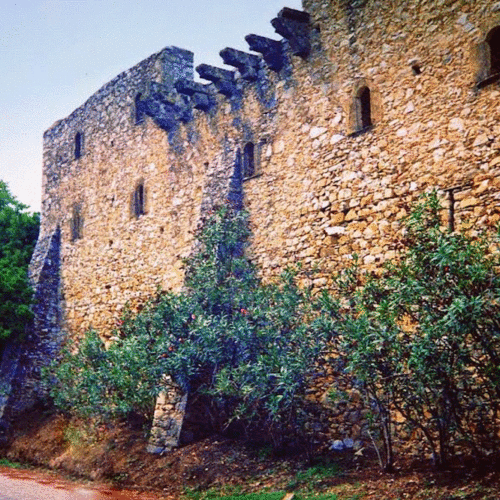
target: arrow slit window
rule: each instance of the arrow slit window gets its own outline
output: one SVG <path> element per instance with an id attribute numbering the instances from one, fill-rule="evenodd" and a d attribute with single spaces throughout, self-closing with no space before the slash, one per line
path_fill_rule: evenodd
<path id="1" fill-rule="evenodd" d="M 144 183 L 140 182 L 136 187 L 133 193 L 132 200 L 132 213 L 135 218 L 138 218 L 146 213 L 145 208 L 146 195 L 145 190 Z"/>

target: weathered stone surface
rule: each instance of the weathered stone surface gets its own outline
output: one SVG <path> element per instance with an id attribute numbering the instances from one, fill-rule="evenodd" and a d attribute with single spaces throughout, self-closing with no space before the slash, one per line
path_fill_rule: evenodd
<path id="1" fill-rule="evenodd" d="M 202 78 L 213 82 L 219 93 L 220 93 L 228 97 L 234 96 L 238 91 L 235 80 L 235 75 L 233 71 L 231 71 L 206 64 L 201 64 L 196 69 L 200 76 Z"/>
<path id="2" fill-rule="evenodd" d="M 170 451 L 174 448 L 179 446 L 180 442 L 180 437 L 187 404 L 188 394 L 183 392 L 172 380 L 170 377 L 164 377 L 164 390 L 157 398 L 153 421 L 147 451 L 154 454 L 159 454 Z"/>
<path id="3" fill-rule="evenodd" d="M 257 35 L 251 34 L 245 37 L 246 42 L 249 44 L 250 50 L 261 53 L 266 64 L 274 71 L 280 71 L 283 67 L 285 63 L 285 52 L 282 44 L 278 41 Z"/>
<path id="4" fill-rule="evenodd" d="M 257 56 L 231 48 L 225 48 L 219 53 L 225 64 L 236 67 L 240 71 L 241 77 L 252 82 L 258 78 L 258 72 L 261 66 L 261 59 Z"/>
<path id="5" fill-rule="evenodd" d="M 311 48 L 309 31 L 310 27 L 309 23 L 310 17 L 308 13 L 284 7 L 275 18 L 271 22 L 277 33 L 278 33 L 288 40 L 294 55 L 305 57 L 309 55 Z"/>
<path id="6" fill-rule="evenodd" d="M 255 145 L 255 175 L 243 183 L 244 197 L 235 197 L 249 209 L 253 231 L 251 254 L 265 277 L 299 261 L 318 270 L 318 286 L 329 286 L 331 274 L 350 264 L 355 253 L 368 272 L 398 255 L 393 244 L 401 238 L 401 220 L 421 193 L 434 188 L 442 191 L 455 186 L 455 225 L 467 222 L 474 228 L 493 226 L 500 218 L 498 195 L 500 186 L 499 93 L 480 48 L 497 21 L 492 14 L 497 4 L 486 1 L 466 2 L 419 0 L 403 0 L 399 3 L 367 1 L 350 13 L 340 1 L 303 0 L 307 20 L 284 16 L 299 24 L 288 24 L 287 40 L 273 40 L 253 35 L 247 37 L 251 50 L 261 53 L 267 66 L 252 83 L 220 68 L 207 72 L 213 83 L 206 87 L 193 81 L 192 53 L 171 47 L 154 55 L 112 80 L 69 116 L 53 125 L 44 135 L 42 234 L 37 252 L 41 256 L 44 243 L 60 227 L 60 298 L 55 300 L 55 331 L 62 330 L 76 337 L 92 325 L 108 340 L 126 302 L 135 307 L 160 288 L 178 290 L 183 284 L 183 258 L 192 252 L 193 235 L 210 208 L 233 195 L 229 187 L 241 170 L 241 154 L 248 143 Z M 363 434 L 363 426 L 339 417 L 348 411 L 337 406 L 328 413 L 329 439 L 355 439 Z M 192 107 L 164 113 L 167 127 L 158 122 L 156 109 L 148 114 L 142 104 L 151 96 L 152 82 L 165 90 L 152 99 L 166 108 L 188 102 Z M 337 371 L 315 379 L 310 397 L 316 400 L 341 376 Z M 360 90 L 370 88 L 370 127 L 360 129 Z M 144 185 L 144 213 L 134 216 L 134 191 L 138 185 Z M 82 231 L 80 239 L 70 237 L 75 208 L 81 211 Z M 81 155 L 75 158 L 76 133 L 82 134 Z M 362 410 L 355 401 L 349 409 L 352 418 Z M 300 45 L 305 39 L 310 44 L 305 58 Z M 38 287 L 45 280 L 34 279 Z"/>

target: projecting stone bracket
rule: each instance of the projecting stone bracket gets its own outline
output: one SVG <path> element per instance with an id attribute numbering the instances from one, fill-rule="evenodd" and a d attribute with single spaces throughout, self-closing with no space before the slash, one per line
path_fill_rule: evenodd
<path id="1" fill-rule="evenodd" d="M 288 8 L 284 8 L 279 13 L 277 17 L 270 22 L 277 33 L 284 37 L 289 43 L 293 54 L 305 58 L 308 56 L 311 50 L 310 35 L 310 17 L 308 13 Z"/>
<path id="2" fill-rule="evenodd" d="M 147 94 L 145 98 L 139 102 L 140 112 L 149 116 L 154 120 L 157 125 L 163 129 L 168 131 L 176 127 L 179 122 L 189 122 L 192 118 L 192 111 L 187 100 L 178 94 L 170 91 L 167 87 L 155 82 L 151 82 Z"/>
<path id="3" fill-rule="evenodd" d="M 236 84 L 234 72 L 220 68 L 205 64 L 201 64 L 196 69 L 201 78 L 213 82 L 218 92 L 228 97 L 236 96 L 239 92 Z"/>
<path id="4" fill-rule="evenodd" d="M 271 70 L 278 72 L 282 69 L 285 63 L 285 56 L 282 42 L 258 35 L 250 34 L 245 37 L 245 39 L 249 46 L 250 50 L 261 53 L 265 62 Z"/>
<path id="5" fill-rule="evenodd" d="M 255 55 L 251 54 L 231 48 L 226 48 L 219 52 L 225 64 L 236 67 L 239 71 L 243 79 L 250 81 L 254 81 L 258 79 L 258 72 L 261 67 L 261 58 Z"/>
<path id="6" fill-rule="evenodd" d="M 195 109 L 198 109 L 206 112 L 216 105 L 216 101 L 210 89 L 209 90 L 210 85 L 206 85 L 187 79 L 181 79 L 176 81 L 174 85 L 177 91 L 182 94 L 189 96 L 192 104 Z"/>

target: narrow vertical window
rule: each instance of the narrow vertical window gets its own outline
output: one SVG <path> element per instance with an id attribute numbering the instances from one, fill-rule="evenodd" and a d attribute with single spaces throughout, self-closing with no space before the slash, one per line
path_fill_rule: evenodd
<path id="1" fill-rule="evenodd" d="M 360 89 L 358 93 L 357 101 L 358 113 L 358 125 L 360 130 L 366 129 L 372 126 L 371 107 L 371 102 L 370 89 L 365 86 Z"/>
<path id="2" fill-rule="evenodd" d="M 253 143 L 251 141 L 245 145 L 243 153 L 243 178 L 247 178 L 251 177 L 255 175 L 255 148 Z"/>
<path id="3" fill-rule="evenodd" d="M 419 64 L 413 64 L 411 67 L 413 74 L 416 76 L 420 75 L 422 72 L 422 70 Z"/>
<path id="4" fill-rule="evenodd" d="M 136 218 L 139 218 L 140 216 L 145 214 L 145 195 L 144 184 L 140 182 L 137 186 L 134 192 L 133 199 L 133 213 Z"/>
<path id="5" fill-rule="evenodd" d="M 83 220 L 80 207 L 78 205 L 74 205 L 72 209 L 72 216 L 70 220 L 70 237 L 72 242 L 82 238 Z"/>
<path id="6" fill-rule="evenodd" d="M 478 71 L 476 75 L 476 87 L 480 89 L 500 80 L 500 26 L 496 26 L 488 33 L 484 41 L 475 47 L 475 58 L 478 64 Z"/>
<path id="7" fill-rule="evenodd" d="M 75 136 L 74 149 L 74 157 L 75 159 L 79 159 L 82 155 L 82 134 L 78 131 Z"/>

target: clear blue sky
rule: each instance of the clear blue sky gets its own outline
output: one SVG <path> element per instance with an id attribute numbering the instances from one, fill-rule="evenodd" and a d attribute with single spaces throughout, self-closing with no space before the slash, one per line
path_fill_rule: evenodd
<path id="1" fill-rule="evenodd" d="M 68 115 L 103 85 L 116 75 L 166 46 L 173 45 L 192 50 L 195 54 L 195 65 L 202 63 L 222 65 L 218 52 L 228 46 L 244 50 L 249 50 L 243 36 L 254 33 L 279 39 L 269 22 L 283 6 L 301 9 L 302 0 L 20 0 L 3 0 L 0 12 L 0 169 L 0 179 L 6 181 L 15 197 L 36 211 L 40 210 L 42 154 L 42 133 L 56 121 Z"/>

